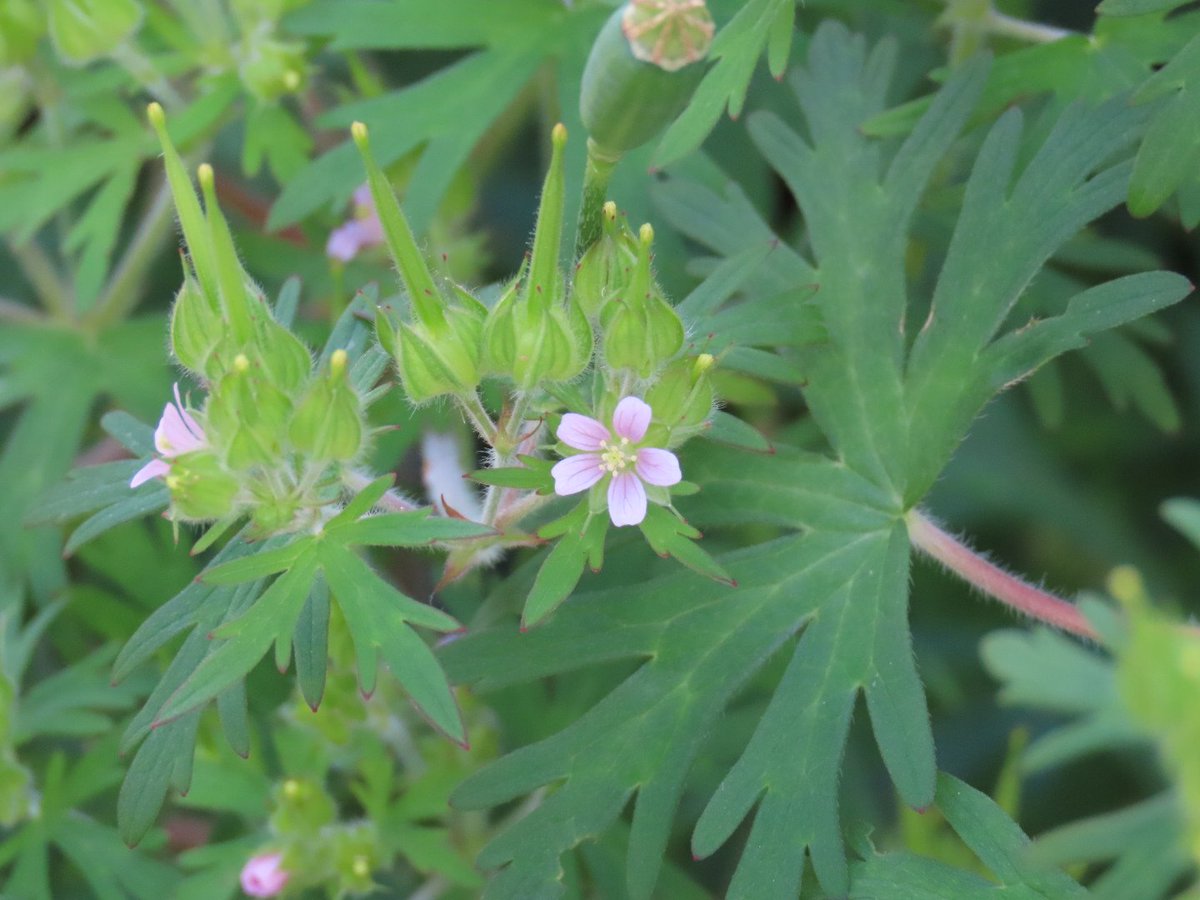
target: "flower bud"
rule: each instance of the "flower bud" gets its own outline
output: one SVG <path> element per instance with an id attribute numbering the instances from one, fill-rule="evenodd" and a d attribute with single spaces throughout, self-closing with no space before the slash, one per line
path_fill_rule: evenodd
<path id="1" fill-rule="evenodd" d="M 519 276 L 489 313 L 482 332 L 483 365 L 487 371 L 511 377 L 521 389 L 526 390 L 543 381 L 564 381 L 575 377 L 586 367 L 592 351 L 593 335 L 586 316 L 573 296 L 568 296 L 559 263 L 564 212 L 565 190 L 563 155 L 567 134 L 561 123 L 552 131 L 553 151 L 541 198 L 533 248 L 524 277 Z"/>
<path id="2" fill-rule="evenodd" d="M 647 142 L 676 118 L 686 105 L 704 73 L 704 63 L 714 35 L 714 23 L 704 3 L 693 0 L 634 0 L 614 12 L 599 34 L 589 56 L 581 83 L 580 112 L 596 150 L 601 156 L 616 157 Z"/>
<path id="3" fill-rule="evenodd" d="M 209 381 L 218 374 L 211 362 L 214 351 L 225 339 L 225 328 L 219 311 L 204 294 L 195 278 L 185 268 L 184 282 L 178 293 L 171 313 L 170 330 L 170 343 L 175 356 L 182 365 Z"/>
<path id="4" fill-rule="evenodd" d="M 0 3 L 0 69 L 22 64 L 32 58 L 36 52 L 39 39 L 45 29 L 44 17 L 33 0 L 6 0 Z"/>
<path id="5" fill-rule="evenodd" d="M 243 42 L 238 69 L 239 77 L 249 92 L 262 102 L 271 103 L 288 94 L 299 92 L 306 80 L 306 72 L 304 48 L 300 43 L 279 41 L 267 34 L 251 31 Z"/>
<path id="6" fill-rule="evenodd" d="M 261 375 L 261 366 L 254 366 L 246 355 L 239 354 L 230 369 L 214 387 L 207 406 L 207 437 L 212 446 L 222 453 L 229 467 L 237 471 L 244 471 L 256 465 L 277 465 L 283 454 L 283 445 L 292 411 L 291 400 L 268 379 Z"/>
<path id="7" fill-rule="evenodd" d="M 457 394 L 474 391 L 480 381 L 480 345 L 486 308 L 461 288 L 453 287 L 449 297 L 438 287 L 416 243 L 409 225 L 386 177 L 373 158 L 365 125 L 357 121 L 350 130 L 364 162 L 372 197 L 387 244 L 409 298 L 415 322 L 401 324 L 394 336 L 381 331 L 379 340 L 385 346 L 392 345 L 403 385 L 410 399 L 418 403 L 446 393 Z"/>
<path id="8" fill-rule="evenodd" d="M 670 429 L 695 427 L 703 423 L 711 414 L 715 397 L 709 373 L 716 360 L 709 354 L 702 354 L 696 358 L 684 357 L 669 364 L 655 384 L 647 393 L 646 400 L 654 409 L 659 420 Z"/>
<path id="9" fill-rule="evenodd" d="M 210 521 L 224 518 L 233 512 L 239 488 L 237 479 L 225 469 L 217 455 L 209 450 L 200 450 L 176 456 L 173 460 L 165 480 L 171 495 L 172 518 L 189 521 Z"/>
<path id="10" fill-rule="evenodd" d="M 653 281 L 650 262 L 650 250 L 653 240 L 653 228 L 646 223 L 640 230 L 637 261 L 624 293 L 602 310 L 605 358 L 614 368 L 634 370 L 642 377 L 647 377 L 679 351 L 683 345 L 684 333 L 682 322 L 672 306 L 664 299 Z"/>
<path id="11" fill-rule="evenodd" d="M 275 796 L 275 810 L 270 819 L 271 830 L 282 837 L 293 840 L 317 835 L 324 827 L 331 824 L 336 819 L 336 810 L 332 800 L 323 788 L 307 780 L 289 778 L 282 783 Z"/>
<path id="12" fill-rule="evenodd" d="M 348 379 L 346 350 L 339 349 L 331 355 L 328 370 L 314 377 L 291 422 L 290 433 L 293 446 L 313 460 L 347 460 L 356 456 L 362 446 L 363 432 L 361 403 Z"/>
<path id="13" fill-rule="evenodd" d="M 142 21 L 143 9 L 135 0 L 48 0 L 49 31 L 58 55 L 66 62 L 73 65 L 82 65 L 112 52 L 137 30 Z"/>
<path id="14" fill-rule="evenodd" d="M 260 297 L 257 304 L 259 309 L 255 324 L 254 346 L 262 363 L 265 375 L 280 392 L 295 397 L 308 379 L 312 369 L 312 359 L 306 346 L 286 328 L 278 323 L 271 317 L 264 301 Z"/>
<path id="15" fill-rule="evenodd" d="M 589 246 L 578 263 L 572 288 L 574 298 L 588 318 L 595 318 L 606 305 L 623 292 L 628 283 L 637 259 L 637 243 L 629 229 L 619 222 L 616 204 L 611 201 L 604 204 L 601 213 L 601 237 Z"/>
<path id="16" fill-rule="evenodd" d="M 383 863 L 382 856 L 376 829 L 372 825 L 362 824 L 341 829 L 333 837 L 333 849 L 334 865 L 338 875 L 338 895 L 361 895 L 369 893 L 376 887 L 372 879 L 372 872 Z"/>

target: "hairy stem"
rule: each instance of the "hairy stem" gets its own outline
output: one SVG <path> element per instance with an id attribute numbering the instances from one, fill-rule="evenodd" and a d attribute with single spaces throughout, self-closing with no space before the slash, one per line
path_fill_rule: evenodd
<path id="1" fill-rule="evenodd" d="M 1068 601 L 1031 585 L 997 567 L 914 509 L 906 517 L 909 536 L 914 546 L 983 592 L 1018 611 L 1045 623 L 1084 638 L 1098 640 L 1099 636 L 1076 606 Z"/>
<path id="2" fill-rule="evenodd" d="M 607 155 L 589 138 L 587 145 L 587 159 L 582 200 L 578 223 L 574 256 L 578 257 L 600 238 L 602 231 L 602 210 L 607 198 L 608 187 L 613 172 L 620 158 Z"/>
<path id="3" fill-rule="evenodd" d="M 482 439 L 492 447 L 497 443 L 498 429 L 485 408 L 477 392 L 473 391 L 455 396 L 468 420 Z"/>

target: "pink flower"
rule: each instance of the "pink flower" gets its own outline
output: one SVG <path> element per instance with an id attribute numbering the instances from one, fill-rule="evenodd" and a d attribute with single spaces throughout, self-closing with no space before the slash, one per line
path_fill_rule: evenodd
<path id="1" fill-rule="evenodd" d="M 177 383 L 174 387 L 175 402 L 166 405 L 154 434 L 155 446 L 160 458 L 153 459 L 136 472 L 129 484 L 132 489 L 155 477 L 165 477 L 169 470 L 169 460 L 186 453 L 205 448 L 207 444 L 204 433 L 197 421 L 185 410 Z"/>
<path id="2" fill-rule="evenodd" d="M 327 256 L 345 262 L 350 262 L 362 249 L 383 243 L 384 239 L 383 230 L 368 185 L 363 184 L 354 191 L 355 212 L 353 217 L 330 234 L 326 247 Z"/>
<path id="3" fill-rule="evenodd" d="M 243 891 L 251 897 L 271 897 L 276 895 L 284 888 L 291 875 L 281 867 L 282 853 L 271 853 L 255 856 L 248 860 L 241 871 L 240 880 Z"/>
<path id="4" fill-rule="evenodd" d="M 615 410 L 611 426 L 616 437 L 600 422 L 590 417 L 572 413 L 565 414 L 556 432 L 558 438 L 570 447 L 586 452 L 564 458 L 552 468 L 556 495 L 565 496 L 586 490 L 609 475 L 608 506 L 613 526 L 637 525 L 644 520 L 647 507 L 647 497 L 644 485 L 671 486 L 681 481 L 681 471 L 676 455 L 665 449 L 638 446 L 645 436 L 652 418 L 652 408 L 637 397 L 622 398 Z"/>

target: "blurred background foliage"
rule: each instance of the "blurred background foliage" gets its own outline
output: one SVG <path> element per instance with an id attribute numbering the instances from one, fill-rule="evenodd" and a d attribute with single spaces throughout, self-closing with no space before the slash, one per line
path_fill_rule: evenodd
<path id="1" fill-rule="evenodd" d="M 250 677 L 249 763 L 236 758 L 208 718 L 202 724 L 192 787 L 134 852 L 116 837 L 114 809 L 123 767 L 113 738 L 154 685 L 146 672 L 111 689 L 108 670 L 119 647 L 150 612 L 199 570 L 160 520 L 130 522 L 64 556 L 64 532 L 41 507 L 72 465 L 107 462 L 125 455 L 98 420 L 116 407 L 153 421 L 173 379 L 164 351 L 165 314 L 180 282 L 178 243 L 156 145 L 143 121 L 144 103 L 157 98 L 189 163 L 210 160 L 245 263 L 272 297 L 293 274 L 304 283 L 298 326 L 315 346 L 364 284 L 393 284 L 383 251 L 369 249 L 344 265 L 325 256 L 327 236 L 351 214 L 350 195 L 364 178 L 345 129 L 361 118 L 433 257 L 463 282 L 484 285 L 515 272 L 527 247 L 553 123 L 582 136 L 577 99 L 586 51 L 612 6 L 555 0 L 0 0 L 0 658 L 0 892 L 10 897 L 233 897 L 242 862 L 280 833 L 313 838 L 313 894 L 361 891 L 374 878 L 385 896 L 478 896 L 481 882 L 470 861 L 498 822 L 447 809 L 450 788 L 500 751 L 551 735 L 607 693 L 628 670 L 624 663 L 491 693 L 467 706 L 474 741 L 468 754 L 442 743 L 384 692 L 364 705 L 355 690 L 344 630 L 335 621 L 327 700 L 316 718 L 267 664 Z M 969 0 L 812 0 L 804 4 L 712 0 L 717 25 L 741 29 L 684 125 L 624 159 L 610 191 L 630 220 L 655 222 L 658 272 L 668 295 L 681 299 L 713 267 L 706 232 L 723 227 L 720 205 L 694 206 L 697 185 L 751 207 L 781 236 L 796 232 L 795 209 L 783 185 L 724 108 L 788 110 L 777 20 L 786 5 L 794 60 L 819 21 L 834 16 L 873 39 L 893 35 L 902 47 L 890 111 L 867 126 L 878 135 L 902 134 L 943 72 L 985 45 L 998 57 L 979 121 L 1020 102 L 1037 130 L 1067 103 L 1143 88 L 1134 98 L 1200 130 L 1197 10 L 1178 4 L 1107 0 L 1101 18 L 1088 0 L 998 3 L 1003 15 L 1079 33 L 1049 44 L 995 26 L 990 5 Z M 1131 604 L 1141 592 L 1184 617 L 1199 610 L 1200 554 L 1162 515 L 1164 500 L 1200 494 L 1200 312 L 1188 301 L 1067 358 L 990 404 L 934 489 L 927 506 L 1008 566 L 1062 593 L 1103 592 L 1116 565 L 1136 568 L 1140 587 L 1110 591 Z M 1046 857 L 1095 874 L 1114 857 L 1079 852 L 1097 834 L 1170 834 L 1182 825 L 1119 823 L 1093 833 L 1063 832 L 1069 823 L 1146 805 L 1167 784 L 1144 738 L 1110 742 L 1048 763 L 1029 754 L 1068 718 L 1096 709 L 1024 702 L 1009 686 L 1034 676 L 1005 664 L 1023 651 L 1052 678 L 1077 679 L 1083 694 L 1113 672 L 1061 638 L 1002 631 L 1013 619 L 930 566 L 917 564 L 913 577 L 912 627 L 943 769 L 996 796 L 1030 834 L 1050 833 Z M 1128 204 L 1071 244 L 1022 301 L 1031 315 L 1069 284 L 1161 266 L 1196 279 L 1200 264 L 1200 141 L 1162 136 L 1149 126 Z M 860 715 L 846 759 L 845 805 L 883 823 L 872 842 L 954 860 L 957 842 L 940 824 L 898 812 Z M 727 371 L 719 388 L 736 410 L 770 436 L 820 447 L 794 386 Z M 446 407 L 411 409 L 393 392 L 373 414 L 402 426 L 376 441 L 374 464 L 420 494 L 419 440 L 429 430 L 465 431 Z M 624 896 L 622 828 L 577 852 L 566 881 L 591 897 Z M 692 865 L 682 831 L 658 890 L 663 897 L 715 896 L 728 879 L 733 850 Z M 936 187 L 923 204 L 910 253 L 914 281 L 929 284 L 960 197 Z M 537 566 L 521 556 L 445 590 L 447 609 L 469 611 L 506 576 L 518 594 Z M 680 818 L 690 822 L 741 744 L 715 741 Z M 745 732 L 761 712 L 782 664 L 771 663 L 724 720 L 729 732 Z M 437 578 L 419 554 L 386 557 L 387 573 L 418 596 Z M 627 564 L 589 583 L 630 583 L 650 561 L 632 550 Z M 584 141 L 570 144 L 568 197 L 580 195 Z M 1160 890 L 1179 888 L 1189 865 L 1185 857 Z M 1112 878 L 1108 897 L 1158 896 L 1118 892 L 1133 883 Z M 1153 735 L 1161 721 L 1127 726 Z"/>

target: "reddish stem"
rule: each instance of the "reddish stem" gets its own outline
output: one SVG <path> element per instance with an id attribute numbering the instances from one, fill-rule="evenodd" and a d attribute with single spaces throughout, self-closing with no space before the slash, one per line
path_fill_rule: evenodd
<path id="1" fill-rule="evenodd" d="M 1013 608 L 1042 622 L 1087 639 L 1099 640 L 1098 634 L 1074 604 L 1025 582 L 988 561 L 914 509 L 905 516 L 910 539 L 914 546 L 986 594 Z"/>

